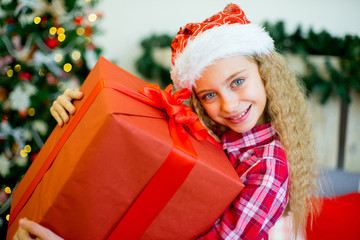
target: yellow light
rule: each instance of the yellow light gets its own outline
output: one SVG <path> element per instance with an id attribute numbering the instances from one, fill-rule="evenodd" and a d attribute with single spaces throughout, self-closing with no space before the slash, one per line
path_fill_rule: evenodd
<path id="1" fill-rule="evenodd" d="M 93 13 L 89 15 L 88 18 L 89 21 L 92 22 L 96 21 L 97 17 L 97 15 Z"/>
<path id="2" fill-rule="evenodd" d="M 22 150 L 21 149 L 20 154 L 22 157 L 27 157 L 28 154 L 24 151 L 26 150 Z"/>
<path id="3" fill-rule="evenodd" d="M 14 72 L 12 71 L 14 70 L 10 69 L 7 71 L 7 76 L 10 77 L 12 77 Z"/>
<path id="4" fill-rule="evenodd" d="M 79 27 L 79 29 L 78 27 L 76 31 L 77 35 L 79 35 L 80 36 L 84 34 L 85 33 L 85 29 L 83 27 Z"/>
<path id="5" fill-rule="evenodd" d="M 11 192 L 12 192 L 10 187 L 6 187 L 4 191 L 5 191 L 6 194 L 11 194 Z"/>
<path id="6" fill-rule="evenodd" d="M 91 2 L 91 0 L 84 0 L 87 2 Z"/>
<path id="7" fill-rule="evenodd" d="M 65 34 L 59 34 L 58 36 L 58 40 L 59 42 L 63 42 L 64 41 L 66 37 Z"/>
<path id="8" fill-rule="evenodd" d="M 29 108 L 28 111 L 28 115 L 32 117 L 33 116 L 34 116 L 36 111 L 35 110 L 34 108 Z"/>
<path id="9" fill-rule="evenodd" d="M 54 60 L 59 63 L 60 62 L 61 62 L 63 58 L 62 54 L 58 53 L 54 56 Z"/>
<path id="10" fill-rule="evenodd" d="M 80 59 L 81 55 L 82 54 L 78 51 L 76 50 L 72 52 L 72 58 L 76 61 Z"/>
<path id="11" fill-rule="evenodd" d="M 65 72 L 70 72 L 72 68 L 72 65 L 69 63 L 65 63 L 67 64 L 64 64 L 63 68 Z"/>
<path id="12" fill-rule="evenodd" d="M 65 33 L 65 29 L 61 27 L 57 29 L 57 33 L 58 35 L 63 34 Z"/>
<path id="13" fill-rule="evenodd" d="M 26 145 L 24 148 L 25 152 L 30 153 L 31 151 L 31 146 L 30 145 Z"/>
<path id="14" fill-rule="evenodd" d="M 57 31 L 57 28 L 56 27 L 52 27 L 49 29 L 49 33 L 52 35 L 55 35 Z"/>
<path id="15" fill-rule="evenodd" d="M 22 65 L 19 64 L 15 65 L 14 69 L 16 72 L 20 72 L 21 70 L 21 66 Z"/>
<path id="16" fill-rule="evenodd" d="M 44 77 L 45 75 L 44 69 L 40 69 L 38 73 L 39 73 L 39 76 Z"/>
<path id="17" fill-rule="evenodd" d="M 37 24 L 39 24 L 41 22 L 41 18 L 39 17 L 35 17 L 34 19 L 34 23 Z"/>
<path id="18" fill-rule="evenodd" d="M 86 43 L 90 43 L 91 42 L 91 38 L 90 37 L 86 37 L 84 38 Z"/>
<path id="19" fill-rule="evenodd" d="M 9 221 L 10 217 L 10 215 L 8 213 L 6 216 L 6 220 Z"/>

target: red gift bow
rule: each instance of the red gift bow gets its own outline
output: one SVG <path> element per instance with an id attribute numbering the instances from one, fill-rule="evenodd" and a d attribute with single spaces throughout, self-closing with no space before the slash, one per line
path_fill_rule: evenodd
<path id="1" fill-rule="evenodd" d="M 160 105 L 156 106 L 161 110 L 166 111 L 170 117 L 174 116 L 176 122 L 181 123 L 195 123 L 198 117 L 190 108 L 182 103 L 189 98 L 191 94 L 190 90 L 186 89 L 181 90 L 176 92 L 172 95 L 173 88 L 172 84 L 168 85 L 163 92 L 158 85 L 154 84 L 147 84 L 138 92 L 151 99 Z"/>
<path id="2" fill-rule="evenodd" d="M 187 151 L 187 149 L 192 149 L 192 146 L 187 135 L 182 127 L 176 125 L 181 123 L 191 135 L 192 134 L 197 140 L 204 140 L 209 137 L 208 132 L 198 119 L 198 115 L 194 113 L 190 107 L 189 107 L 182 103 L 189 98 L 191 94 L 191 91 L 187 89 L 183 89 L 172 94 L 173 90 L 172 84 L 167 86 L 163 92 L 158 85 L 154 84 L 149 84 L 144 86 L 139 92 L 150 99 L 156 104 L 152 105 L 161 110 L 166 112 L 169 117 L 169 130 L 175 145 L 181 146 L 186 145 L 187 146 L 182 149 L 187 152 L 191 155 L 194 151 Z M 175 141 L 180 140 L 180 143 Z"/>

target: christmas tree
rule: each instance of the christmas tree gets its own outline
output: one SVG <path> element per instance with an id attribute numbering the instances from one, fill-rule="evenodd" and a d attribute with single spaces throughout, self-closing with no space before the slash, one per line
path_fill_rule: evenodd
<path id="1" fill-rule="evenodd" d="M 56 124 L 50 114 L 49 109 L 52 103 L 60 93 L 67 88 L 78 88 L 96 62 L 101 51 L 92 41 L 92 37 L 99 31 L 96 27 L 97 19 L 102 15 L 93 10 L 98 1 L 88 0 L 0 0 L 0 131 L 0 238 L 5 239 L 7 223 L 11 200 L 11 193 L 34 159 L 51 131 Z"/>

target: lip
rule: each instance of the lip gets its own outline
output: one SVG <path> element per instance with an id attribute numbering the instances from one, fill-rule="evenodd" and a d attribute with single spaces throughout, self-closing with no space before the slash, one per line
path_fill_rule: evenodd
<path id="1" fill-rule="evenodd" d="M 226 118 L 226 120 L 230 122 L 230 123 L 237 124 L 242 122 L 245 121 L 247 117 L 248 117 L 252 107 L 252 105 L 250 105 L 245 111 L 241 112 L 240 113 Z M 240 116 L 245 112 L 246 112 L 242 117 L 238 117 Z"/>

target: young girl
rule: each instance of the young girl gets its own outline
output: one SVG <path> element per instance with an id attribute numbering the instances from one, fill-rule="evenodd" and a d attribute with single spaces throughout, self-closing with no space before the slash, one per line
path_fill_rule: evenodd
<path id="1" fill-rule="evenodd" d="M 307 112 L 303 89 L 295 77 L 288 69 L 286 61 L 275 51 L 271 37 L 260 27 L 249 22 L 240 8 L 234 4 L 229 4 L 224 10 L 201 23 L 191 23 L 180 29 L 172 44 L 172 64 L 171 75 L 177 90 L 184 88 L 192 89 L 191 105 L 201 121 L 208 129 L 210 134 L 220 141 L 229 159 L 245 186 L 242 191 L 209 231 L 199 239 L 268 239 L 268 232 L 287 209 L 292 216 L 292 221 L 295 234 L 303 231 L 310 213 L 316 210 L 316 204 L 310 200 L 317 196 L 316 169 L 310 123 Z M 76 111 L 71 103 L 71 99 L 79 99 L 83 95 L 77 90 L 68 90 L 54 102 L 51 112 L 60 125 L 68 121 L 68 113 L 72 114 Z M 51 232 L 30 221 L 22 221 L 19 235 L 28 235 L 28 231 L 37 234 L 32 230 Z M 30 224 L 32 229 L 27 229 Z"/>

